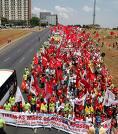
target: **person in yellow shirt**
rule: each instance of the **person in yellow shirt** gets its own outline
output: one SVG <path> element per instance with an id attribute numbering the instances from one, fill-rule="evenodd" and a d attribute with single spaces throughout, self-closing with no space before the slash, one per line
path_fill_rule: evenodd
<path id="1" fill-rule="evenodd" d="M 6 111 L 10 111 L 12 107 L 10 103 L 8 101 L 4 104 L 4 108 Z"/>
<path id="2" fill-rule="evenodd" d="M 23 74 L 23 78 L 26 82 L 27 80 L 27 74 Z"/>
<path id="3" fill-rule="evenodd" d="M 26 72 L 25 70 L 27 77 L 29 77 L 30 73 L 29 69 L 30 68 L 26 67 Z"/>
<path id="4" fill-rule="evenodd" d="M 69 103 L 66 103 L 64 106 L 64 112 L 69 112 Z"/>
<path id="5" fill-rule="evenodd" d="M 41 103 L 40 113 L 41 111 L 43 113 L 45 111 L 45 107 L 44 103 Z"/>
<path id="6" fill-rule="evenodd" d="M 9 101 L 9 103 L 13 106 L 15 103 L 15 97 L 14 96 L 10 96 Z"/>
<path id="7" fill-rule="evenodd" d="M 23 107 L 25 112 L 29 112 L 31 110 L 31 106 L 30 103 L 26 102 Z"/>
<path id="8" fill-rule="evenodd" d="M 90 107 L 90 113 L 93 114 L 94 113 L 94 109 L 92 105 Z"/>
<path id="9" fill-rule="evenodd" d="M 48 111 L 48 106 L 46 102 L 45 104 L 45 113 L 49 112 Z"/>
<path id="10" fill-rule="evenodd" d="M 36 97 L 34 96 L 32 96 L 31 101 L 31 111 L 34 112 L 36 111 Z"/>
<path id="11" fill-rule="evenodd" d="M 47 103 L 43 102 L 42 104 L 41 102 L 41 106 L 40 110 L 42 113 L 46 113 L 48 109 L 48 107 Z"/>
<path id="12" fill-rule="evenodd" d="M 55 111 L 55 103 L 54 102 L 50 102 L 49 105 L 49 111 L 50 113 L 54 113 Z"/>
<path id="13" fill-rule="evenodd" d="M 85 114 L 87 115 L 91 114 L 89 113 L 91 112 L 89 107 L 87 105 L 85 108 Z"/>
<path id="14" fill-rule="evenodd" d="M 6 134 L 5 130 L 4 132 L 5 123 L 4 118 L 3 120 L 0 116 L 0 134 Z"/>

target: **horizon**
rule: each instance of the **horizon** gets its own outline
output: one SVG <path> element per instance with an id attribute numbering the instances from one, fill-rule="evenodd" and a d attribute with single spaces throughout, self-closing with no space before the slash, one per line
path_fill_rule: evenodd
<path id="1" fill-rule="evenodd" d="M 74 1 L 68 0 L 35 0 L 33 1 L 32 2 L 32 14 L 35 14 L 38 18 L 41 11 L 42 12 L 50 12 L 53 14 L 57 14 L 59 19 L 59 23 L 63 24 L 64 25 L 77 25 L 75 24 L 85 25 L 92 24 L 93 22 L 93 12 L 94 0 L 86 0 L 86 2 L 82 0 L 72 0 Z M 95 24 L 99 24 L 101 27 L 110 28 L 117 27 L 118 25 L 118 18 L 116 18 L 118 11 L 117 4 L 118 6 L 118 0 L 107 0 L 107 2 L 106 2 L 102 0 L 96 0 L 96 19 Z"/>

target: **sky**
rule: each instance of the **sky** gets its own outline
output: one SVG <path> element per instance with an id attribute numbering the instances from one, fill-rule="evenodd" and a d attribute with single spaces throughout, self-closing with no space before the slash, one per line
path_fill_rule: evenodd
<path id="1" fill-rule="evenodd" d="M 93 6 L 94 0 L 32 0 L 32 14 L 35 14 L 39 17 L 40 12 L 43 11 L 49 11 L 53 13 L 54 14 L 58 14 L 59 22 L 60 23 L 65 25 L 72 24 L 81 24 L 79 25 L 88 24 L 92 24 L 93 20 Z M 96 24 L 99 24 L 103 27 L 117 27 L 118 25 L 118 0 L 96 0 Z"/>

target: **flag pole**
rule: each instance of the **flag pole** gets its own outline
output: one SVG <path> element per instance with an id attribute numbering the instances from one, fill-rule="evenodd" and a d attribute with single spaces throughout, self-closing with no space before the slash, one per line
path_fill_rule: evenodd
<path id="1" fill-rule="evenodd" d="M 93 27 L 95 25 L 95 21 L 96 13 L 96 0 L 94 0 L 94 4 L 93 17 Z"/>

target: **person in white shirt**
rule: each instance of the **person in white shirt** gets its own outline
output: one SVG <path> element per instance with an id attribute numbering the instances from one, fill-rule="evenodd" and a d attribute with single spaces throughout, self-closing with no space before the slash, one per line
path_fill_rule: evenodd
<path id="1" fill-rule="evenodd" d="M 86 122 L 91 123 L 92 123 L 92 118 L 90 114 L 87 116 L 86 117 Z"/>

